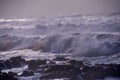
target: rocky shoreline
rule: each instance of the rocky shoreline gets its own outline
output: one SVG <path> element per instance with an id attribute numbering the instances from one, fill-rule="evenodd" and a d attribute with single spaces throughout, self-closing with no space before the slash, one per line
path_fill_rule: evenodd
<path id="1" fill-rule="evenodd" d="M 120 77 L 120 64 L 95 64 L 94 66 L 92 65 L 88 65 L 83 61 L 79 61 L 71 59 L 68 59 L 64 57 L 58 56 L 55 58 L 51 60 L 49 59 L 44 59 L 30 60 L 28 61 L 19 56 L 17 57 L 13 57 L 8 60 L 1 60 L 0 63 L 0 80 L 8 80 L 7 78 L 9 78 L 9 80 L 18 80 L 20 79 L 17 77 L 25 77 L 37 75 L 35 74 L 38 73 L 40 74 L 39 79 L 42 80 L 52 80 L 56 79 L 71 80 L 95 80 L 97 79 L 104 80 L 105 77 L 110 77 L 108 76 L 116 77 Z M 26 66 L 28 66 L 26 70 L 25 70 L 20 74 L 14 72 L 10 72 L 10 71 L 7 73 L 3 72 L 3 70 L 8 69 L 17 68 L 28 65 Z"/>

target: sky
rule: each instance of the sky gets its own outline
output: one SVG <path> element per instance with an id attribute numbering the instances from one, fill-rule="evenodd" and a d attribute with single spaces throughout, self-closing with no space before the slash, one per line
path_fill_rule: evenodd
<path id="1" fill-rule="evenodd" d="M 0 0 L 0 18 L 22 18 L 35 17 L 40 18 L 38 17 L 49 16 L 61 16 L 65 15 L 86 14 L 94 14 L 105 13 L 109 13 L 120 12 L 120 0 Z"/>

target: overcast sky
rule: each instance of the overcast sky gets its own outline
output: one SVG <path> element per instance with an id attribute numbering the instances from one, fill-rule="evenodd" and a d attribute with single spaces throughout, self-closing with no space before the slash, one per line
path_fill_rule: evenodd
<path id="1" fill-rule="evenodd" d="M 120 10 L 120 0 L 0 0 L 0 18 L 17 18 L 34 17 L 51 16 L 64 15 L 81 14 L 89 14 L 104 13 L 108 13 L 119 12 Z"/>

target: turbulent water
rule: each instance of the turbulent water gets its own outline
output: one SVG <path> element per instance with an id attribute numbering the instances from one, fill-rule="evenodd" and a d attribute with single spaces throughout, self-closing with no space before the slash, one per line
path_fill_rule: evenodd
<path id="1" fill-rule="evenodd" d="M 9 57 L 21 55 L 22 56 L 27 59 L 49 58 L 55 57 L 53 56 L 61 54 L 64 55 L 69 55 L 70 58 L 74 58 L 86 61 L 94 65 L 96 63 L 113 63 L 120 64 L 120 57 L 119 59 L 120 53 L 120 16 L 118 15 L 92 15 L 86 16 L 70 16 L 54 17 L 35 19 L 37 18 L 25 19 L 0 19 L 0 58 L 1 60 L 11 58 Z M 111 80 L 109 79 L 104 79 L 107 80 Z"/>

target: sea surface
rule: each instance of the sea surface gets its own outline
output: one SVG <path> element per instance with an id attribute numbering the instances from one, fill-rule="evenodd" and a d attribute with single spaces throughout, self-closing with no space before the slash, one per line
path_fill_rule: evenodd
<path id="1" fill-rule="evenodd" d="M 120 64 L 120 15 L 86 15 L 80 16 L 82 15 L 78 15 L 74 16 L 69 16 L 49 17 L 37 18 L 11 19 L 0 19 L 0 60 L 6 60 L 12 57 L 19 56 L 21 56 L 27 60 L 44 59 L 49 59 L 53 58 L 57 55 L 62 55 L 72 59 L 75 59 L 84 61 L 92 65 L 99 64 L 109 64 L 113 63 L 116 64 Z M 6 72 L 11 70 L 11 71 L 19 73 L 24 70 L 26 66 L 25 67 L 17 69 L 4 70 Z M 36 80 L 36 75 L 32 77 L 22 78 L 19 79 L 23 80 L 30 80 L 33 78 Z M 106 77 L 104 80 L 120 80 L 119 78 Z M 58 80 L 64 80 L 62 79 L 55 79 Z"/>

